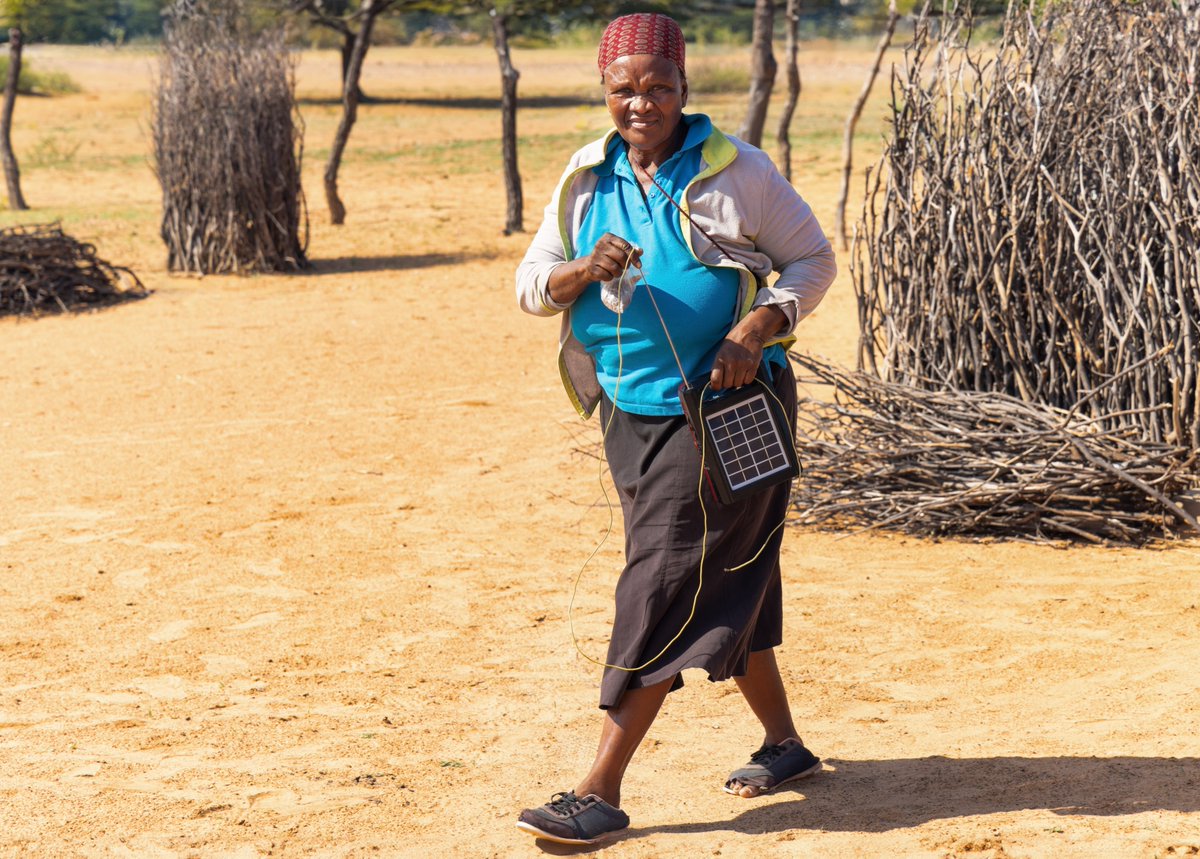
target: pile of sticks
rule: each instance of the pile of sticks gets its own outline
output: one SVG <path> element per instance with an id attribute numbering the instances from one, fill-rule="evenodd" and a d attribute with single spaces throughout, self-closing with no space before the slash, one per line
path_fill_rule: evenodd
<path id="1" fill-rule="evenodd" d="M 921 16 L 903 68 L 892 73 L 892 133 L 881 168 L 869 179 L 864 219 L 856 232 L 853 272 L 862 325 L 858 366 L 886 379 L 931 389 L 999 392 L 1031 404 L 1070 409 L 1090 390 L 1104 388 L 1078 409 L 1095 430 L 1155 443 L 1153 450 L 1200 449 L 1200 4 L 1194 0 L 1079 0 L 1049 4 L 1013 3 L 995 43 L 975 45 L 970 16 L 953 7 L 940 17 Z"/>
<path id="2" fill-rule="evenodd" d="M 241 0 L 177 0 L 166 12 L 162 55 L 153 116 L 154 165 L 163 193 L 162 237 L 168 249 L 168 269 L 202 273 L 279 271 L 306 268 L 307 213 L 301 188 L 302 128 L 294 97 L 294 68 L 280 28 L 255 33 L 247 21 Z"/>
<path id="3" fill-rule="evenodd" d="M 97 256 L 95 247 L 66 235 L 57 224 L 12 227 L 0 230 L 0 315 L 36 315 L 42 312 L 75 311 L 145 297 L 149 292 L 130 269 L 110 264 Z"/>
<path id="4" fill-rule="evenodd" d="M 928 390 L 887 381 L 868 373 L 844 371 L 811 356 L 792 354 L 800 384 L 822 386 L 821 395 L 801 398 L 796 443 L 804 468 L 792 494 L 798 521 L 820 527 L 866 529 L 883 528 L 921 535 L 1031 540 L 1065 540 L 1138 545 L 1157 538 L 1200 532 L 1200 524 L 1179 498 L 1196 485 L 1193 466 L 1198 455 L 1177 445 L 1145 441 L 1134 425 L 1118 430 L 1108 422 L 1084 417 L 1081 409 L 1062 410 L 1023 401 L 1001 393 Z"/>
<path id="5" fill-rule="evenodd" d="M 994 42 L 978 45 L 967 0 L 945 0 L 939 14 L 921 13 L 902 69 L 892 71 L 892 132 L 880 168 L 869 175 L 864 215 L 856 230 L 851 269 L 860 311 L 859 373 L 847 373 L 806 358 L 798 359 L 809 381 L 834 386 L 833 402 L 811 401 L 803 408 L 799 444 L 808 469 L 794 499 L 803 521 L 896 529 L 917 533 L 1132 543 L 1200 530 L 1191 498 L 1200 483 L 1200 157 L 1200 0 L 1082 0 L 1058 4 L 1011 3 Z"/>

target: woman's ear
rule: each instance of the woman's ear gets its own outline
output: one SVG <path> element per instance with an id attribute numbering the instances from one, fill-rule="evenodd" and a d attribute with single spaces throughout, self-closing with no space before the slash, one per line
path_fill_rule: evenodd
<path id="1" fill-rule="evenodd" d="M 686 78 L 681 75 L 681 106 L 686 108 L 688 97 L 688 87 Z"/>

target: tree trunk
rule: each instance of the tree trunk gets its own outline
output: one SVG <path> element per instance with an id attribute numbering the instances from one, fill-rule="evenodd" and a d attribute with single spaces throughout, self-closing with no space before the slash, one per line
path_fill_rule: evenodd
<path id="1" fill-rule="evenodd" d="M 348 29 L 342 34 L 342 43 L 340 48 L 341 60 L 341 82 L 344 90 L 356 40 L 355 34 Z M 362 90 L 360 85 L 356 82 L 355 87 L 356 98 L 359 104 L 371 101 Z"/>
<path id="2" fill-rule="evenodd" d="M 9 32 L 10 55 L 2 109 L 0 109 L 0 154 L 6 179 L 9 208 L 16 210 L 29 209 L 21 192 L 19 178 L 19 169 L 11 143 L 11 127 L 21 64 L 22 42 L 22 31 L 18 28 L 11 28 Z"/>
<path id="3" fill-rule="evenodd" d="M 841 188 L 836 213 L 837 231 L 842 251 L 849 248 L 845 212 L 848 198 L 852 169 L 853 134 L 881 66 L 883 57 L 892 39 L 899 16 L 896 9 L 896 0 L 890 0 L 888 21 L 885 26 L 885 31 L 878 43 L 873 66 L 846 122 L 843 143 L 843 170 Z"/>
<path id="4" fill-rule="evenodd" d="M 341 226 L 345 218 L 345 208 L 338 194 L 337 183 L 338 171 L 351 129 L 357 117 L 358 95 L 358 82 L 376 18 L 389 3 L 376 0 L 363 0 L 361 8 L 361 24 L 353 45 L 343 84 L 342 102 L 343 106 L 342 116 L 333 143 L 324 176 L 325 193 L 332 224 Z"/>
<path id="5" fill-rule="evenodd" d="M 761 146 L 769 101 L 777 68 L 777 64 L 772 51 L 772 42 L 774 18 L 774 0 L 756 0 L 753 25 L 751 82 L 747 115 L 738 136 L 755 146 Z"/>
<path id="6" fill-rule="evenodd" d="M 777 132 L 779 167 L 785 178 L 792 181 L 791 162 L 790 125 L 801 91 L 801 81 L 798 69 L 798 36 L 799 0 L 787 0 L 786 11 L 786 55 L 785 68 L 788 86 L 788 94 L 780 119 Z"/>
<path id="7" fill-rule="evenodd" d="M 502 151 L 507 201 L 506 225 L 504 231 L 506 235 L 523 230 L 523 196 L 518 164 L 516 120 L 517 116 L 517 85 L 520 74 L 512 64 L 509 46 L 508 20 L 506 15 L 499 13 L 494 7 L 490 10 L 495 48 L 499 61 L 502 84 L 501 114 L 502 122 Z"/>

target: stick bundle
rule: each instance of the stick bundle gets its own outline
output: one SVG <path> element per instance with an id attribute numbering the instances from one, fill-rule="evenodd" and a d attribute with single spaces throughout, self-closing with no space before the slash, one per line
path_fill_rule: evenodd
<path id="1" fill-rule="evenodd" d="M 300 181 L 302 131 L 294 97 L 294 71 L 281 28 L 253 34 L 246 25 L 239 0 L 178 0 L 167 15 L 153 121 L 155 167 L 163 192 L 162 236 L 168 248 L 168 269 L 203 273 L 295 270 L 306 266 L 307 216 Z"/>
<path id="2" fill-rule="evenodd" d="M 939 19 L 921 17 L 903 69 L 892 73 L 893 136 L 870 185 L 852 264 L 861 322 L 859 365 L 891 380 L 930 389 L 1002 392 L 1027 403 L 1070 409 L 1088 391 L 1104 386 L 1080 408 L 1098 430 L 1153 443 L 1148 451 L 1200 450 L 1200 81 L 1200 4 L 1192 0 L 1080 0 L 1045 5 L 1038 18 L 1022 3 L 1011 5 L 996 43 L 982 52 L 971 45 L 971 19 L 954 8 Z"/>
<path id="3" fill-rule="evenodd" d="M 45 311 L 79 310 L 147 296 L 149 292 L 130 269 L 110 264 L 97 256 L 95 247 L 66 235 L 57 224 L 12 227 L 0 230 L 0 315 L 35 314 Z"/>
<path id="4" fill-rule="evenodd" d="M 1195 484 L 1192 467 L 1197 455 L 1173 444 L 1146 442 L 1136 427 L 1114 428 L 1113 422 L 1027 402 L 1001 393 L 927 390 L 882 380 L 868 373 L 842 371 L 813 357 L 792 354 L 801 383 L 833 387 L 834 398 L 801 398 L 796 443 L 804 468 L 792 495 L 799 522 L 820 526 L 893 529 L 916 534 L 1031 539 L 1065 539 L 1135 545 L 1178 532 L 1200 531 L 1200 524 L 1174 500 Z"/>

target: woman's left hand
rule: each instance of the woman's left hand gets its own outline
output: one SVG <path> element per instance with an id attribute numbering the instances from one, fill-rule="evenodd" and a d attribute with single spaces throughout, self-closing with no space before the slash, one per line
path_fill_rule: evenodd
<path id="1" fill-rule="evenodd" d="M 741 320 L 728 334 L 717 351 L 710 377 L 710 386 L 716 390 L 749 384 L 755 377 L 761 362 L 764 344 L 778 333 L 788 321 L 786 315 L 777 307 L 765 305 L 757 308 Z"/>

